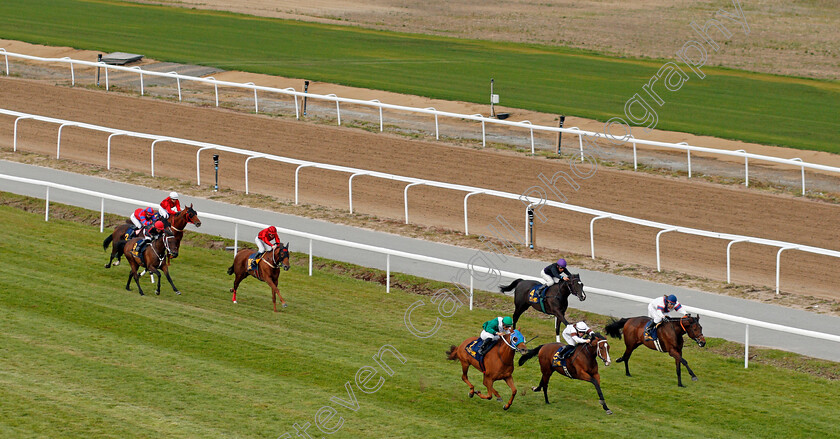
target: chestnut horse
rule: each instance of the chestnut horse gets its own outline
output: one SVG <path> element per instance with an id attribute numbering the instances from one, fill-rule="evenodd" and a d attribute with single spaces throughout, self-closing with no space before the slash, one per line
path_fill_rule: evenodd
<path id="1" fill-rule="evenodd" d="M 169 220 L 162 220 L 167 223 L 167 228 L 172 232 L 176 240 L 179 244 L 183 236 L 183 231 L 187 224 L 192 223 L 197 227 L 201 227 L 201 222 L 191 204 L 184 209 L 176 214 L 170 216 Z M 118 250 L 116 245 L 119 241 L 133 238 L 125 236 L 128 228 L 134 225 L 127 219 L 126 223 L 118 225 L 111 234 L 103 242 L 103 248 L 107 251 L 109 245 L 113 243 L 109 261 L 104 268 L 110 268 L 112 264 L 118 267 L 122 254 L 122 250 Z M 171 257 L 176 258 L 178 253 L 174 253 Z"/>
<path id="2" fill-rule="evenodd" d="M 136 272 L 141 265 L 153 275 L 158 275 L 158 278 L 162 280 L 160 273 L 161 270 L 177 295 L 182 294 L 175 286 L 168 271 L 169 257 L 173 253 L 177 254 L 179 243 L 175 242 L 175 237 L 166 229 L 161 236 L 150 243 L 143 250 L 143 252 L 136 257 L 131 252 L 135 244 L 142 240 L 142 238 L 134 238 L 128 241 L 122 240 L 114 244 L 125 256 L 130 265 L 131 269 L 125 289 L 130 291 L 130 285 L 132 278 L 136 282 L 140 295 L 144 295 L 139 282 L 140 275 Z M 156 284 L 156 295 L 160 294 L 161 281 Z"/>
<path id="3" fill-rule="evenodd" d="M 470 365 L 481 371 L 480 363 L 466 352 L 466 346 L 477 339 L 477 337 L 471 337 L 457 346 L 452 345 L 446 353 L 449 360 L 460 360 L 462 368 L 462 379 L 470 388 L 469 398 L 477 394 L 482 399 L 491 399 L 494 395 L 499 402 L 503 401 L 498 392 L 493 387 L 494 381 L 504 380 L 513 392 L 503 410 L 509 409 L 517 392 L 512 377 L 514 366 L 514 355 L 516 350 L 523 355 L 527 351 L 524 336 L 517 329 L 513 332 L 503 335 L 500 341 L 487 352 L 484 357 L 484 376 L 483 383 L 486 387 L 488 392 L 486 396 L 475 390 L 467 375 Z"/>
<path id="4" fill-rule="evenodd" d="M 568 305 L 568 299 L 573 293 L 581 302 L 585 300 L 586 296 L 583 290 L 583 285 L 578 274 L 572 274 L 568 281 L 560 281 L 547 289 L 543 303 L 545 310 L 543 311 L 539 303 L 533 303 L 529 301 L 529 292 L 541 282 L 518 279 L 506 286 L 500 286 L 500 290 L 504 293 L 514 289 L 514 300 L 515 310 L 513 314 L 513 327 L 515 328 L 519 317 L 531 307 L 537 310 L 556 317 L 555 328 L 556 336 L 559 340 L 561 322 L 568 327 L 569 323 L 565 316 Z"/>
<path id="5" fill-rule="evenodd" d="M 518 363 L 521 367 L 525 362 L 538 354 L 542 375 L 539 385 L 532 388 L 534 392 L 543 391 L 546 404 L 548 404 L 547 389 L 549 380 L 554 371 L 571 378 L 591 382 L 597 391 L 600 403 L 607 414 L 613 414 L 606 404 L 600 386 L 600 376 L 598 370 L 597 358 L 601 359 L 606 366 L 610 366 L 609 344 L 605 337 L 596 332 L 589 339 L 589 343 L 579 343 L 573 352 L 566 360 L 566 369 L 568 373 L 559 366 L 553 366 L 553 358 L 555 354 L 563 345 L 562 343 L 549 343 L 530 350 L 520 358 Z"/>
<path id="6" fill-rule="evenodd" d="M 249 270 L 249 263 L 247 259 L 257 251 L 250 249 L 242 249 L 235 255 L 234 262 L 227 271 L 228 275 L 235 274 L 234 286 L 229 290 L 233 293 L 232 302 L 237 304 L 236 291 L 241 281 L 250 275 L 266 283 L 271 287 L 274 312 L 277 312 L 276 305 L 276 297 L 279 297 L 284 308 L 288 306 L 286 302 L 282 297 L 277 286 L 278 279 L 281 265 L 286 272 L 290 269 L 289 260 L 288 242 L 285 246 L 277 246 L 273 249 L 264 253 L 261 258 L 260 262 L 254 270 Z"/>
<path id="7" fill-rule="evenodd" d="M 687 361 L 682 357 L 683 335 L 686 334 L 701 347 L 705 346 L 706 342 L 702 332 L 702 328 L 699 322 L 699 316 L 686 315 L 681 318 L 671 318 L 665 317 L 665 321 L 657 329 L 658 339 L 662 352 L 666 352 L 675 359 L 678 382 L 678 387 L 685 387 L 681 381 L 681 365 L 685 366 L 691 376 L 693 381 L 697 381 L 697 377 L 690 368 Z M 641 317 L 625 318 L 618 320 L 612 319 L 610 324 L 605 327 L 608 335 L 621 339 L 623 332 L 626 349 L 623 355 L 615 361 L 625 363 L 626 376 L 630 376 L 628 361 L 633 351 L 640 345 L 644 345 L 653 350 L 659 350 L 653 340 L 644 340 L 644 333 L 646 325 L 652 319 L 648 317 L 640 316 Z"/>

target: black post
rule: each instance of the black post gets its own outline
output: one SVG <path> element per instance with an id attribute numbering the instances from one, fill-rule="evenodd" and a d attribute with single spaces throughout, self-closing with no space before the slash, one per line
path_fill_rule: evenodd
<path id="1" fill-rule="evenodd" d="M 214 153 L 213 157 L 215 170 L 215 182 L 214 191 L 218 191 L 218 180 L 219 160 L 219 155 Z"/>
<path id="2" fill-rule="evenodd" d="M 529 235 L 529 239 L 528 246 L 529 244 L 529 249 L 533 250 L 535 247 L 534 224 L 534 213 L 533 208 L 529 206 L 527 210 L 527 216 Z"/>
<path id="3" fill-rule="evenodd" d="M 97 66 L 96 73 L 96 86 L 98 87 L 100 84 L 100 68 L 101 67 Z M 97 63 L 101 62 L 102 58 L 102 54 L 98 54 L 97 59 Z"/>
<path id="4" fill-rule="evenodd" d="M 557 154 L 559 155 L 561 152 L 561 148 L 562 132 L 558 132 L 557 143 Z M 565 116 L 561 114 L 558 127 L 562 129 L 565 121 Z"/>
<path id="5" fill-rule="evenodd" d="M 303 103 L 303 115 L 306 116 L 307 98 L 305 94 L 304 98 Z M 306 95 L 307 93 L 308 95 L 308 89 L 310 81 L 309 80 L 305 80 L 304 91 Z"/>
<path id="6" fill-rule="evenodd" d="M 495 117 L 494 107 L 493 98 L 494 84 L 494 80 L 492 77 L 490 82 L 491 100 L 491 117 Z"/>

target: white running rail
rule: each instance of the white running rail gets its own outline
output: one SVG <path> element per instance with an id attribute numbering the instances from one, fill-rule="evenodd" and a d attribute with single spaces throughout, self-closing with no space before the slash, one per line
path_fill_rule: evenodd
<path id="1" fill-rule="evenodd" d="M 431 108 L 421 108 L 383 103 L 377 100 L 364 100 L 339 97 L 333 94 L 324 95 L 312 93 L 299 92 L 292 88 L 283 89 L 256 85 L 252 83 L 240 83 L 217 80 L 211 77 L 198 77 L 183 75 L 173 72 L 164 73 L 141 69 L 137 67 L 114 66 L 101 62 L 75 60 L 68 57 L 60 58 L 46 58 L 10 52 L 0 48 L 0 52 L 5 58 L 5 74 L 9 75 L 9 57 L 51 63 L 60 63 L 69 64 L 72 82 L 75 86 L 75 65 L 103 68 L 105 72 L 106 89 L 109 89 L 109 70 L 123 71 L 140 75 L 141 87 L 141 95 L 144 94 L 143 75 L 172 78 L 177 83 L 179 99 L 181 101 L 181 79 L 214 85 L 216 97 L 216 106 L 219 106 L 218 87 L 221 86 L 253 90 L 255 110 L 259 109 L 257 90 L 289 96 L 294 98 L 296 118 L 300 118 L 299 98 L 317 99 L 335 102 L 338 124 L 341 125 L 340 103 L 344 103 L 379 108 L 380 132 L 384 128 L 382 109 L 387 109 L 433 115 L 435 119 L 435 136 L 439 139 L 438 116 L 480 122 L 482 127 L 482 144 L 486 146 L 485 124 L 488 123 L 511 127 L 527 129 L 531 136 L 532 154 L 534 153 L 534 131 L 570 133 L 578 136 L 581 154 L 583 154 L 583 136 L 598 138 L 606 138 L 605 133 L 601 133 L 581 130 L 576 127 L 562 128 L 532 124 L 529 120 L 518 122 L 487 117 L 479 114 L 472 115 L 441 111 Z M 636 150 L 638 144 L 682 150 L 686 151 L 687 156 L 688 176 L 692 176 L 691 159 L 691 151 L 743 158 L 745 166 L 745 184 L 749 186 L 749 159 L 789 165 L 801 169 L 801 180 L 802 194 L 805 195 L 805 168 L 840 174 L 840 168 L 836 167 L 806 162 L 799 158 L 788 159 L 751 153 L 741 150 L 735 151 L 690 145 L 684 142 L 680 143 L 662 142 L 636 138 L 629 136 L 625 139 L 614 139 L 632 143 L 634 152 L 634 170 L 638 167 Z"/>
<path id="2" fill-rule="evenodd" d="M 473 272 L 484 275 L 497 273 L 503 277 L 514 279 L 519 278 L 542 281 L 536 277 L 477 265 L 416 254 L 344 240 L 279 227 L 277 232 L 309 240 L 309 276 L 313 274 L 312 249 L 314 241 L 369 251 L 386 255 L 386 292 L 390 292 L 390 260 L 391 256 L 441 265 L 467 271 L 470 275 L 470 285 L 469 308 L 473 310 Z M 742 317 L 694 307 L 684 306 L 687 311 L 745 325 L 745 343 L 744 366 L 748 368 L 749 354 L 749 327 L 753 326 L 793 334 L 840 343 L 840 335 L 829 334 Z M 105 199 L 139 206 L 157 203 L 146 200 L 138 200 L 74 187 L 52 182 L 0 174 L 0 180 L 12 181 L 45 187 L 46 191 L 45 200 L 46 206 L 45 221 L 49 221 L 50 188 L 86 195 L 100 199 L 100 232 L 104 231 Z M 234 224 L 234 236 L 238 238 L 238 229 L 239 225 L 262 229 L 269 225 L 227 216 L 198 212 L 200 217 Z M 585 287 L 586 292 L 648 304 L 650 298 L 599 288 Z M 234 254 L 238 245 L 238 241 L 234 242 Z"/>
<path id="3" fill-rule="evenodd" d="M 656 248 L 657 270 L 661 272 L 660 253 L 660 237 L 665 232 L 677 232 L 729 241 L 727 248 L 727 282 L 730 282 L 731 248 L 733 244 L 746 242 L 774 247 L 778 247 L 776 258 L 776 293 L 780 294 L 781 253 L 786 250 L 794 250 L 840 258 L 840 251 L 832 250 L 789 242 L 732 234 L 715 232 L 661 223 L 555 201 L 539 199 L 508 192 L 423 179 L 355 168 L 296 159 L 204 142 L 122 130 L 77 122 L 0 109 L 0 114 L 16 117 L 14 124 L 13 143 L 16 152 L 18 124 L 21 120 L 34 120 L 59 124 L 57 141 L 56 158 L 60 158 L 61 132 L 64 127 L 69 126 L 110 133 L 107 142 L 107 166 L 110 170 L 111 148 L 111 139 L 117 135 L 130 136 L 152 140 L 151 149 L 151 169 L 154 177 L 154 150 L 155 144 L 162 141 L 193 146 L 198 148 L 196 154 L 196 168 L 197 184 L 200 185 L 200 153 L 208 149 L 248 156 L 245 162 L 245 186 L 248 193 L 248 163 L 251 159 L 260 158 L 284 163 L 297 165 L 295 172 L 295 204 L 298 204 L 298 194 L 299 172 L 302 168 L 311 167 L 351 174 L 348 181 L 350 210 L 352 214 L 352 181 L 355 176 L 363 175 L 408 183 L 404 192 L 404 205 L 408 224 L 408 205 L 407 190 L 409 186 L 418 184 L 458 191 L 465 193 L 464 204 L 465 234 L 468 234 L 468 220 L 467 199 L 472 195 L 480 194 L 522 201 L 524 207 L 541 204 L 566 210 L 592 215 L 590 223 L 590 243 L 594 260 L 594 221 L 601 219 L 608 219 L 635 224 L 660 230 L 655 237 Z"/>

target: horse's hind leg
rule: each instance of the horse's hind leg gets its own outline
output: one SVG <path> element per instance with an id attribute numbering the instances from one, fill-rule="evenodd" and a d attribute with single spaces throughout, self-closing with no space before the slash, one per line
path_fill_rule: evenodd
<path id="1" fill-rule="evenodd" d="M 468 376 L 468 372 L 471 365 L 467 362 L 461 360 L 462 370 L 462 380 L 469 386 L 470 390 L 469 397 L 472 398 L 478 392 L 476 392 L 473 384 L 469 381 Z M 479 397 L 481 397 L 480 391 L 478 393 Z"/>
<path id="2" fill-rule="evenodd" d="M 236 293 L 239 285 L 244 278 L 247 277 L 247 273 L 236 273 L 233 288 L 229 289 L 233 293 L 232 300 L 233 304 L 237 303 Z"/>
<path id="3" fill-rule="evenodd" d="M 530 305 L 529 306 L 527 303 L 523 305 L 515 304 L 515 311 L 513 315 L 513 328 L 516 329 L 516 327 L 519 317 L 528 309 Z"/>
<path id="4" fill-rule="evenodd" d="M 494 389 L 493 385 L 494 381 L 492 378 L 485 374 L 483 382 L 488 391 L 487 399 L 491 399 L 494 395 L 496 397 L 497 401 L 501 402 L 503 401 L 499 393 Z"/>
<path id="5" fill-rule="evenodd" d="M 684 364 L 692 377 L 693 382 L 697 380 L 696 375 L 691 370 L 688 366 L 686 361 L 682 357 L 680 353 L 675 350 L 673 350 L 668 353 L 675 359 L 676 370 L 678 381 L 678 387 L 685 387 L 681 381 L 681 365 Z"/>
<path id="6" fill-rule="evenodd" d="M 629 359 L 632 353 L 638 345 L 631 346 L 626 344 L 626 349 L 624 353 L 620 358 L 615 361 L 620 362 L 624 362 L 626 376 L 630 377 L 631 375 L 629 371 Z M 626 341 L 626 336 L 625 339 Z"/>

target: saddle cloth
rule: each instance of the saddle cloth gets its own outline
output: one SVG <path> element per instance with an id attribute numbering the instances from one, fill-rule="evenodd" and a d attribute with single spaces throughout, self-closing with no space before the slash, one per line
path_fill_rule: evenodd
<path id="1" fill-rule="evenodd" d="M 557 352 L 553 355 L 552 360 L 552 365 L 556 367 L 566 367 L 566 361 L 572 352 L 574 352 L 574 349 L 567 349 L 568 345 L 566 345 L 558 348 Z"/>
<path id="2" fill-rule="evenodd" d="M 541 293 L 540 291 L 543 285 L 541 284 L 536 284 L 528 293 L 528 299 L 529 303 L 536 304 L 538 303 L 543 312 L 545 312 L 544 299 L 545 301 L 544 290 Z"/>
<path id="3" fill-rule="evenodd" d="M 248 269 L 249 271 L 256 270 L 257 266 L 262 258 L 261 256 L 258 260 L 256 257 L 257 253 L 255 253 L 248 257 Z"/>
<path id="4" fill-rule="evenodd" d="M 472 357 L 476 359 L 477 361 L 482 362 L 484 355 L 479 355 L 478 353 L 481 347 L 483 340 L 480 338 L 468 344 L 465 348 L 466 352 Z M 491 346 L 496 341 L 490 340 Z"/>

